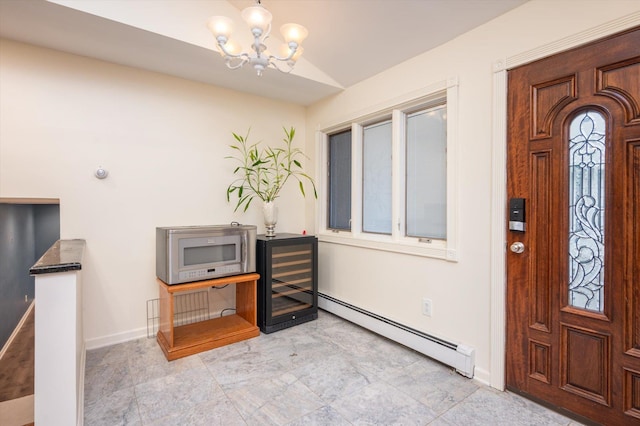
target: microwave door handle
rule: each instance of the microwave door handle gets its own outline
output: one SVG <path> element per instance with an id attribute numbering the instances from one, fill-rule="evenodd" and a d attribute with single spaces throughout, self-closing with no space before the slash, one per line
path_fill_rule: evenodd
<path id="1" fill-rule="evenodd" d="M 241 233 L 241 255 L 242 271 L 248 271 L 248 243 L 247 238 L 248 240 L 248 233 Z"/>

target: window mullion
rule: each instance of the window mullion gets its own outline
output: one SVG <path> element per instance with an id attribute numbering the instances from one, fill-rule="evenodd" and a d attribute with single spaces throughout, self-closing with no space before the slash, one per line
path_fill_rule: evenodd
<path id="1" fill-rule="evenodd" d="M 351 212 L 351 231 L 353 236 L 358 236 L 362 234 L 362 207 L 363 175 L 362 171 L 363 163 L 362 159 L 363 155 L 363 126 L 355 122 L 352 126 L 352 189 Z"/>
<path id="2" fill-rule="evenodd" d="M 405 192 L 404 188 L 405 174 L 405 136 L 404 113 L 399 110 L 393 110 L 392 115 L 392 220 L 393 224 L 392 229 L 392 239 L 397 241 L 403 238 L 405 226 L 404 222 L 405 212 Z"/>
<path id="3" fill-rule="evenodd" d="M 318 194 L 328 194 L 329 190 L 329 172 L 330 168 L 328 151 L 329 143 L 329 134 L 321 132 L 316 132 L 316 181 L 319 185 L 318 190 Z M 329 226 L 328 210 L 329 204 L 329 199 L 326 195 L 320 198 L 320 208 L 317 212 L 316 224 L 316 228 L 322 232 L 326 232 Z"/>

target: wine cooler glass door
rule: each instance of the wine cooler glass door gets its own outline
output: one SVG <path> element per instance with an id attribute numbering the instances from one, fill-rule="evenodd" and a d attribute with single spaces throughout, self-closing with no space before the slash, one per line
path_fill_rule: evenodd
<path id="1" fill-rule="evenodd" d="M 272 247 L 271 299 L 271 314 L 273 318 L 313 307 L 314 301 L 314 282 L 313 247 L 311 243 Z"/>

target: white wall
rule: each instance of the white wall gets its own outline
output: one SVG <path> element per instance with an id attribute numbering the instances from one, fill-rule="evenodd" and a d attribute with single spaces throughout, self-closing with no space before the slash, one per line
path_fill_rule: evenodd
<path id="1" fill-rule="evenodd" d="M 44 197 L 60 199 L 61 238 L 83 238 L 87 243 L 83 267 L 85 335 L 90 347 L 146 334 L 146 301 L 158 297 L 155 279 L 155 226 L 221 224 L 236 221 L 258 225 L 258 232 L 264 232 L 258 203 L 247 214 L 233 213 L 233 206 L 226 203 L 226 187 L 232 180 L 233 163 L 223 158 L 231 154 L 232 132 L 244 133 L 251 126 L 253 141 L 280 142 L 283 136 L 282 126 L 294 126 L 299 132 L 295 142 L 302 147 L 305 131 L 304 108 L 180 79 L 5 40 L 0 40 L 0 197 Z M 282 204 L 301 207 L 280 210 L 279 232 L 300 232 L 304 226 L 304 202 L 293 185 L 286 189 L 280 200 Z M 99 165 L 109 170 L 109 178 L 100 181 L 92 175 Z"/>
<path id="2" fill-rule="evenodd" d="M 444 45 L 382 73 L 310 108 L 307 117 L 307 152 L 316 150 L 316 130 L 339 123 L 357 113 L 452 77 L 459 78 L 459 168 L 458 263 L 325 243 L 320 243 L 320 291 L 428 333 L 476 348 L 476 378 L 486 382 L 491 382 L 491 231 L 491 202 L 493 99 L 493 66 L 495 62 L 546 45 L 640 10 L 640 3 L 636 1 L 613 1 L 534 0 Z M 424 296 L 433 300 L 433 316 L 428 317 L 421 315 L 421 301 Z M 306 221 L 313 224 L 314 214 L 310 211 Z M 494 357 L 504 357 L 500 352 Z"/>

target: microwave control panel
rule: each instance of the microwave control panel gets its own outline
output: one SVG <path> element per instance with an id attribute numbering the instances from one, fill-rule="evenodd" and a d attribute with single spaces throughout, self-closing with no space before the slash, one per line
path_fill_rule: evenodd
<path id="1" fill-rule="evenodd" d="M 207 279 L 220 277 L 228 275 L 232 275 L 241 272 L 241 264 L 230 264 L 213 268 L 209 268 L 187 271 L 183 271 L 179 273 L 180 280 L 189 280 L 194 281 Z"/>

